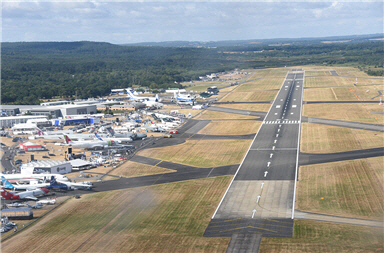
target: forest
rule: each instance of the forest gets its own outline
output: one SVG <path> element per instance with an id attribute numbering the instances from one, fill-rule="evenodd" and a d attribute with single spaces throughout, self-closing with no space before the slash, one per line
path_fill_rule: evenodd
<path id="1" fill-rule="evenodd" d="M 381 69 L 373 71 L 363 69 L 370 75 L 383 75 L 383 41 L 377 41 L 349 44 L 284 45 L 276 46 L 230 46 L 209 48 L 199 47 L 122 46 L 106 43 L 82 41 L 83 42 L 30 42 L 2 43 L 1 54 L 1 104 L 39 104 L 41 99 L 51 99 L 55 97 L 61 97 L 69 99 L 94 97 L 108 95 L 111 89 L 135 86 L 144 86 L 153 89 L 176 87 L 175 81 L 179 82 L 197 80 L 199 76 L 236 69 L 254 69 L 311 64 L 322 65 L 338 65 L 375 66 Z"/>

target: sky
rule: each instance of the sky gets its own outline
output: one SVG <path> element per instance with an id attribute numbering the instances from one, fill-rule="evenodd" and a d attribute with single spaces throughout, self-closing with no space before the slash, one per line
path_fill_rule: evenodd
<path id="1" fill-rule="evenodd" d="M 2 42 L 37 41 L 94 41 L 118 44 L 145 42 L 181 41 L 211 41 L 286 38 L 319 37 L 347 35 L 357 35 L 383 33 L 383 1 L 379 0 L 349 1 L 342 0 L 338 1 L 280 1 L 276 0 L 210 1 L 148 1 L 144 0 L 138 1 L 82 1 L 54 0 L 36 1 L 28 0 L 24 1 L 2 0 L 1 11 L 2 9 L 1 22 L 2 27 L 1 38 Z"/>

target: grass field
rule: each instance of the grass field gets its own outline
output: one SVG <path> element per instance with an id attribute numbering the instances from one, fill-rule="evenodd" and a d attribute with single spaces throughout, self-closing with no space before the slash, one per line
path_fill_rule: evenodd
<path id="1" fill-rule="evenodd" d="M 292 70 L 292 68 L 297 68 L 295 67 L 287 67 L 285 68 L 279 68 L 263 69 L 259 69 L 255 70 L 255 73 L 247 80 L 257 79 L 255 78 L 278 77 L 284 77 L 286 76 L 288 71 Z"/>
<path id="2" fill-rule="evenodd" d="M 356 82 L 356 78 L 354 77 L 348 77 L 328 76 L 322 76 L 318 77 L 305 77 L 304 87 L 328 87 L 349 86 L 353 86 Z M 357 80 L 357 84 L 360 85 L 382 85 L 383 83 L 383 79 L 358 78 Z"/>
<path id="3" fill-rule="evenodd" d="M 346 217 L 372 219 L 377 220 L 382 220 L 384 208 L 384 195 L 382 179 L 384 172 L 384 157 L 378 157 L 372 161 L 376 162 L 381 161 L 381 164 L 371 165 L 368 159 L 361 159 L 312 165 L 308 166 L 301 166 L 299 172 L 299 180 L 297 184 L 297 204 L 296 209 L 306 211 Z"/>
<path id="4" fill-rule="evenodd" d="M 204 110 L 201 115 L 198 116 L 194 119 L 201 120 L 214 120 L 221 119 L 219 120 L 232 119 L 253 119 L 258 118 L 258 117 L 247 115 L 234 114 L 222 112 L 206 110 Z"/>
<path id="5" fill-rule="evenodd" d="M 271 104 L 223 104 L 218 106 L 225 108 L 229 108 L 242 110 L 255 111 L 259 111 L 268 112 L 271 106 Z"/>
<path id="6" fill-rule="evenodd" d="M 89 195 L 84 195 L 80 200 L 72 199 L 28 229 L 2 243 L 2 253 L 134 253 L 224 253 L 228 245 L 230 238 L 206 238 L 202 236 L 214 211 L 231 180 L 231 176 L 194 180 L 139 188 L 105 192 Z"/>
<path id="7" fill-rule="evenodd" d="M 300 151 L 306 153 L 331 153 L 372 148 L 384 146 L 384 134 L 379 132 L 361 130 L 339 127 L 308 123 L 302 123 Z"/>
<path id="8" fill-rule="evenodd" d="M 160 148 L 146 149 L 138 153 L 138 155 L 149 157 L 161 160 L 199 167 L 213 167 L 237 164 L 239 165 L 249 147 L 251 140 L 190 140 L 182 144 Z"/>
<path id="9" fill-rule="evenodd" d="M 331 72 L 329 71 L 306 71 L 305 74 L 305 76 L 330 76 L 331 74 Z"/>
<path id="10" fill-rule="evenodd" d="M 383 240 L 383 232 L 381 227 L 376 228 L 360 226 L 323 222 L 307 220 L 295 220 L 293 238 L 273 238 L 263 237 L 261 243 L 259 252 L 262 253 L 384 253 Z"/>
<path id="11" fill-rule="evenodd" d="M 356 103 L 352 104 L 344 103 L 336 104 L 313 104 L 303 105 L 303 116 L 331 119 L 347 121 L 368 123 L 377 124 L 384 124 L 384 115 L 376 114 L 373 112 L 383 112 L 384 108 L 384 105 L 380 105 L 377 103 Z"/>
<path id="12" fill-rule="evenodd" d="M 261 91 L 243 92 L 239 92 L 235 91 L 228 94 L 219 100 L 219 102 L 228 102 L 226 101 L 233 102 L 231 101 L 238 102 L 247 102 L 268 101 L 272 101 L 275 97 L 279 91 L 275 90 L 277 91 Z"/>
<path id="13" fill-rule="evenodd" d="M 214 135 L 239 135 L 256 133 L 261 125 L 261 121 L 255 121 L 251 120 L 247 121 L 230 120 L 226 121 L 213 121 L 211 122 L 201 130 L 200 129 L 199 134 Z"/>
<path id="14" fill-rule="evenodd" d="M 136 177 L 150 175 L 164 173 L 174 172 L 176 171 L 172 170 L 155 166 L 152 166 L 144 164 L 134 162 L 130 161 L 126 162 L 109 173 L 109 174 L 114 175 L 125 177 Z"/>
<path id="15" fill-rule="evenodd" d="M 263 79 L 259 79 L 254 81 L 248 82 L 239 86 L 236 92 L 248 92 L 258 90 L 267 90 L 280 89 L 284 81 L 284 78 L 267 78 Z"/>

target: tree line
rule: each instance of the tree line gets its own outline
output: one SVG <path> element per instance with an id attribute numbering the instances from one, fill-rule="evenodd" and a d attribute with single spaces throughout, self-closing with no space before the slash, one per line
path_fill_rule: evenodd
<path id="1" fill-rule="evenodd" d="M 240 68 L 264 68 L 324 63 L 333 64 L 341 64 L 356 63 L 362 65 L 375 65 L 379 67 L 383 67 L 383 42 L 375 42 L 345 45 L 341 44 L 326 44 L 306 46 L 274 46 L 199 48 L 185 47 L 162 47 L 120 46 L 107 43 L 85 42 L 58 42 L 2 43 L 1 88 L 1 98 L 2 104 L 38 104 L 40 99 L 51 99 L 57 96 L 67 98 L 84 98 L 102 96 L 109 94 L 111 89 L 130 87 L 136 85 L 155 89 L 182 86 L 173 83 L 185 81 L 197 80 L 199 76 Z M 376 70 L 373 75 L 382 73 Z"/>

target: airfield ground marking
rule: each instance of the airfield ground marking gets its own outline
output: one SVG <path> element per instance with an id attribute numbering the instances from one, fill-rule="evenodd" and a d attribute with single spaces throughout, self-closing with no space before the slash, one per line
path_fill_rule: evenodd
<path id="1" fill-rule="evenodd" d="M 256 138 L 264 123 L 264 121 L 260 126 L 258 131 L 255 136 L 246 154 L 238 168 L 233 178 L 220 202 L 213 215 L 211 219 L 213 219 L 215 216 L 223 201 L 229 190 L 241 167 L 244 161 L 248 155 L 253 144 Z M 272 104 L 269 110 L 264 119 L 264 120 L 267 119 L 268 116 L 273 107 L 274 104 L 277 99 L 277 97 L 281 91 L 283 87 L 284 83 L 288 76 L 289 72 L 287 72 L 285 79 L 283 82 L 283 83 Z M 274 146 L 273 149 L 274 151 Z"/>

